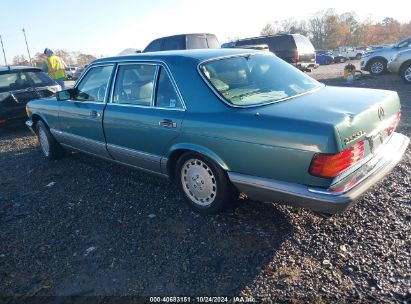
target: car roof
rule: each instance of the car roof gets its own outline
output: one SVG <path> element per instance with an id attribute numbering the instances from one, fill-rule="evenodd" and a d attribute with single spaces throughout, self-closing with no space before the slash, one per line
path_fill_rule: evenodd
<path id="1" fill-rule="evenodd" d="M 43 71 L 39 68 L 28 66 L 0 66 L 0 73 L 5 72 L 22 71 L 34 71 L 32 70 L 39 71 Z"/>
<path id="2" fill-rule="evenodd" d="M 192 49 L 188 50 L 184 50 L 162 51 L 142 53 L 137 54 L 120 56 L 110 57 L 98 59 L 92 62 L 92 64 L 106 63 L 111 62 L 117 62 L 139 60 L 154 60 L 167 62 L 171 62 L 177 60 L 175 59 L 181 60 L 194 61 L 198 63 L 207 60 L 222 57 L 240 55 L 253 54 L 258 53 L 262 54 L 266 54 L 266 52 L 256 50 L 246 49 Z"/>

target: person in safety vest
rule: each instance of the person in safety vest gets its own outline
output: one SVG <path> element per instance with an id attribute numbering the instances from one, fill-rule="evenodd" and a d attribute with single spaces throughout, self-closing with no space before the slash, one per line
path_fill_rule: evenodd
<path id="1" fill-rule="evenodd" d="M 64 90 L 65 89 L 64 80 L 66 76 L 65 71 L 66 65 L 62 59 L 54 54 L 54 53 L 51 49 L 47 48 L 44 51 L 44 53 L 47 57 L 44 63 L 43 62 L 42 70 L 48 73 L 49 76 L 53 79 L 61 86 L 62 90 Z"/>

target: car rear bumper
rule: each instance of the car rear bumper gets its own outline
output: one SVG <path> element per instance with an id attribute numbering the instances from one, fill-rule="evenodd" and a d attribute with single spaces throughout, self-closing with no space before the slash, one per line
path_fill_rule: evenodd
<path id="1" fill-rule="evenodd" d="M 399 133 L 395 133 L 387 144 L 372 158 L 365 164 L 353 173 L 346 177 L 343 181 L 338 183 L 338 189 L 331 187 L 329 189 L 317 188 L 299 184 L 246 175 L 229 171 L 228 175 L 232 183 L 241 191 L 245 193 L 252 198 L 262 201 L 275 201 L 330 214 L 340 213 L 347 209 L 369 189 L 389 173 L 401 159 L 409 143 L 409 138 Z"/>

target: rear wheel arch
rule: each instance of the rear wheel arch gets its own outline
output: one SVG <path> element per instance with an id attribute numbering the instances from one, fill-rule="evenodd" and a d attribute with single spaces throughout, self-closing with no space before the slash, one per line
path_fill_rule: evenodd
<path id="1" fill-rule="evenodd" d="M 384 70 L 388 69 L 387 68 L 388 59 L 387 61 L 387 59 L 381 56 L 376 56 L 378 57 L 375 57 L 371 59 L 367 62 L 367 70 L 369 70 L 370 69 L 372 64 L 377 61 L 381 61 L 382 62 L 384 66 Z"/>
<path id="2" fill-rule="evenodd" d="M 49 126 L 47 122 L 46 122 L 44 118 L 37 114 L 32 114 L 31 119 L 32 123 L 33 121 L 34 127 L 35 128 L 36 128 L 36 124 L 40 121 L 41 121 L 45 124 L 48 129 L 49 127 Z"/>
<path id="3" fill-rule="evenodd" d="M 216 153 L 205 147 L 188 144 L 189 145 L 180 145 L 172 149 L 168 157 L 167 168 L 167 173 L 170 179 L 174 182 L 175 176 L 175 172 L 177 163 L 181 156 L 188 152 L 196 153 L 212 161 L 224 171 L 228 171 L 229 169 L 227 165 Z"/>

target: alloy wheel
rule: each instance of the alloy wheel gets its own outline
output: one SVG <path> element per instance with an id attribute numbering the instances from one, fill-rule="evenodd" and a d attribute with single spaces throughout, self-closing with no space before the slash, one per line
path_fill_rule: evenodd
<path id="1" fill-rule="evenodd" d="M 411 83 L 411 66 L 407 68 L 404 72 L 404 78 L 407 82 Z"/>
<path id="2" fill-rule="evenodd" d="M 370 69 L 373 74 L 380 74 L 384 71 L 384 67 L 383 63 L 379 61 L 374 61 L 376 62 L 373 62 Z"/>

